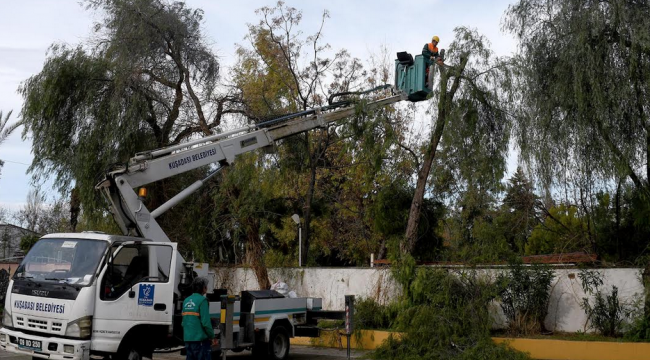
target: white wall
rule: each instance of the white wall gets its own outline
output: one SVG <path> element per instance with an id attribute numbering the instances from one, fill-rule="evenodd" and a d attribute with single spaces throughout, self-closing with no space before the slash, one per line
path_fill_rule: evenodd
<path id="1" fill-rule="evenodd" d="M 344 310 L 344 295 L 354 295 L 365 298 L 372 298 L 383 305 L 399 296 L 399 287 L 391 277 L 390 268 L 275 268 L 269 270 L 270 282 L 283 281 L 301 297 L 319 297 L 323 299 L 323 308 L 327 310 Z M 582 289 L 578 269 L 557 269 L 552 284 L 552 288 L 549 303 L 549 312 L 545 324 L 548 330 L 569 332 L 584 331 L 587 317 L 580 305 L 585 295 Z M 613 285 L 618 286 L 619 298 L 628 304 L 638 301 L 644 292 L 640 274 L 642 269 L 632 268 L 624 269 L 598 269 L 604 281 L 602 288 L 609 293 Z M 217 287 L 227 288 L 231 294 L 236 294 L 243 290 L 254 290 L 259 288 L 253 271 L 245 268 L 216 268 L 215 273 L 215 283 Z M 504 325 L 504 320 L 500 307 L 495 303 L 493 310 L 497 326 Z M 493 278 L 504 269 L 486 269 L 480 271 Z"/>
<path id="2" fill-rule="evenodd" d="M 585 295 L 580 282 L 578 269 L 562 269 L 556 271 L 556 277 L 553 282 L 553 286 L 549 303 L 549 314 L 546 319 L 545 324 L 549 330 L 570 332 L 585 331 L 586 314 L 580 306 Z M 629 306 L 638 301 L 643 294 L 643 285 L 641 279 L 641 269 L 635 268 L 627 268 L 625 269 L 602 269 L 596 270 L 603 275 L 604 284 L 601 288 L 609 294 L 613 286 L 618 287 L 619 298 Z"/>

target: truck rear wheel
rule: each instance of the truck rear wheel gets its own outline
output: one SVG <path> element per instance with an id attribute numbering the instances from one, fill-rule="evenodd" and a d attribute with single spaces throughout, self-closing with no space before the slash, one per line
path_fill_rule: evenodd
<path id="1" fill-rule="evenodd" d="M 252 347 L 252 354 L 255 359 L 262 359 L 283 360 L 288 357 L 290 346 L 288 331 L 285 326 L 279 325 L 272 329 L 269 338 L 269 343 L 261 342 Z"/>
<path id="2" fill-rule="evenodd" d="M 212 351 L 211 352 L 211 360 L 221 360 L 222 358 L 222 351 L 220 350 L 214 350 Z"/>
<path id="3" fill-rule="evenodd" d="M 290 347 L 289 332 L 284 326 L 280 325 L 272 329 L 269 340 L 268 349 L 268 354 L 270 359 L 275 360 L 282 360 L 286 359 L 289 353 Z"/>

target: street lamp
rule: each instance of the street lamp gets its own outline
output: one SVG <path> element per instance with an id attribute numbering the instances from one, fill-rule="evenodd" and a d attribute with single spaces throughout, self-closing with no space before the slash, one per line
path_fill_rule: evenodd
<path id="1" fill-rule="evenodd" d="M 293 214 L 291 218 L 298 226 L 299 240 L 299 267 L 303 266 L 302 265 L 302 254 L 301 235 L 301 231 L 300 216 L 297 214 Z"/>

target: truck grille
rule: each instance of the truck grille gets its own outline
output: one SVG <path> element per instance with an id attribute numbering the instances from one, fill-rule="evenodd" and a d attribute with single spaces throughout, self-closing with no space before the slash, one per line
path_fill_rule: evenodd
<path id="1" fill-rule="evenodd" d="M 57 333 L 63 333 L 63 323 L 59 320 L 53 320 L 38 318 L 34 318 L 26 316 L 21 315 L 16 317 L 16 327 L 34 331 L 42 332 Z"/>
<path id="2" fill-rule="evenodd" d="M 48 322 L 43 320 L 29 319 L 28 320 L 28 327 L 33 329 L 44 330 L 48 330 Z"/>
<path id="3" fill-rule="evenodd" d="M 52 331 L 57 332 L 61 332 L 62 328 L 62 323 L 60 322 L 52 322 Z"/>

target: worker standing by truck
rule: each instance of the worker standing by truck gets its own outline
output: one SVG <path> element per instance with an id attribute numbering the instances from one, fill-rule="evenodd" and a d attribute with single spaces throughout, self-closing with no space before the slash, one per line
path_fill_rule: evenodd
<path id="1" fill-rule="evenodd" d="M 208 289 L 208 280 L 202 277 L 198 277 L 192 282 L 193 294 L 183 301 L 182 321 L 183 331 L 186 350 L 186 360 L 211 360 L 211 346 L 212 342 L 215 337 L 210 318 L 208 301 L 205 296 Z"/>

